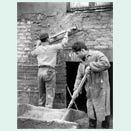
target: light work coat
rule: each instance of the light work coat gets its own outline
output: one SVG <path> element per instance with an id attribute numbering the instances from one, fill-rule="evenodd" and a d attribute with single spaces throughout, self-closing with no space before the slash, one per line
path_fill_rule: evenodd
<path id="1" fill-rule="evenodd" d="M 81 81 L 85 73 L 85 68 L 88 66 L 90 66 L 91 70 L 88 78 L 85 82 L 84 86 L 86 91 L 87 101 L 87 113 L 89 118 L 94 119 L 95 119 L 95 114 L 93 113 L 96 113 L 96 119 L 100 121 L 101 121 L 105 120 L 105 116 L 110 115 L 110 89 L 108 71 L 109 66 L 110 68 L 110 64 L 108 60 L 108 59 L 102 52 L 98 51 L 89 50 L 88 54 L 86 56 L 86 60 L 79 64 L 79 65 L 75 82 L 74 87 L 74 88 L 76 87 L 77 88 Z"/>

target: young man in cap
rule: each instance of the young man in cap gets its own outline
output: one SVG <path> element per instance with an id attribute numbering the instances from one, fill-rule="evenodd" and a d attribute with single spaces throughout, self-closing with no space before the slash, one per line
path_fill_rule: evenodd
<path id="1" fill-rule="evenodd" d="M 79 65 L 75 82 L 74 87 L 74 91 L 76 90 L 80 83 L 85 73 L 87 73 L 88 74 L 85 83 L 84 87 L 86 91 L 87 103 L 87 113 L 90 120 L 96 119 L 97 121 L 96 128 L 101 128 L 102 126 L 102 121 L 106 120 L 105 119 L 105 116 L 109 116 L 110 114 L 110 87 L 109 82 L 108 69 L 110 66 L 108 59 L 102 52 L 93 50 L 88 50 L 86 45 L 82 42 L 77 42 L 73 44 L 72 49 L 81 60 L 82 60 L 80 64 Z"/>
<path id="2" fill-rule="evenodd" d="M 63 49 L 67 44 L 68 40 L 68 32 L 71 30 L 68 30 L 65 34 L 63 39 L 61 43 L 50 45 L 49 39 L 49 35 L 46 33 L 42 33 L 40 36 L 40 42 L 37 42 L 36 47 L 31 53 L 33 55 L 37 56 L 38 66 L 38 78 L 39 96 L 39 106 L 44 106 L 48 108 L 53 108 L 53 103 L 55 95 L 56 81 L 56 73 L 55 71 L 57 52 L 59 49 Z"/>

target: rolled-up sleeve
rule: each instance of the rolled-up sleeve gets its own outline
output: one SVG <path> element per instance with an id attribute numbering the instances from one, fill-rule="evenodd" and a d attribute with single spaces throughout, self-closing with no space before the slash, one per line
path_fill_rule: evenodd
<path id="1" fill-rule="evenodd" d="M 66 38 L 63 38 L 62 42 L 62 46 L 65 47 L 68 45 L 68 37 L 64 37 Z"/>
<path id="2" fill-rule="evenodd" d="M 64 38 L 63 38 L 62 42 L 57 44 L 53 44 L 51 47 L 55 50 L 63 49 L 63 48 L 67 46 L 68 38 L 68 37 Z"/>
<path id="3" fill-rule="evenodd" d="M 51 48 L 55 50 L 63 49 L 63 47 L 61 43 L 57 43 L 59 44 L 55 44 L 51 45 Z"/>
<path id="4" fill-rule="evenodd" d="M 94 62 L 90 62 L 89 65 L 92 71 L 97 72 L 103 71 L 109 68 L 110 66 L 110 64 L 108 58 L 101 52 L 97 51 L 95 57 L 96 57 L 96 61 Z"/>

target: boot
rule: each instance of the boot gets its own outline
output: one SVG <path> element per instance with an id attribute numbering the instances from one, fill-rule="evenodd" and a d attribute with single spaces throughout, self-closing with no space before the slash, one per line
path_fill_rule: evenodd
<path id="1" fill-rule="evenodd" d="M 96 129 L 102 129 L 102 121 L 97 121 L 96 124 Z"/>
<path id="2" fill-rule="evenodd" d="M 52 105 L 45 105 L 46 108 L 52 108 Z"/>

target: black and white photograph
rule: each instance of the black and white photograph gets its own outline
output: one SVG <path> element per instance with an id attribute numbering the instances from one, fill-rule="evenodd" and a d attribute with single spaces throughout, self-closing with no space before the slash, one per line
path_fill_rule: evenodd
<path id="1" fill-rule="evenodd" d="M 113 2 L 17 2 L 17 76 L 17 129 L 113 129 L 114 124 L 113 123 Z"/>

